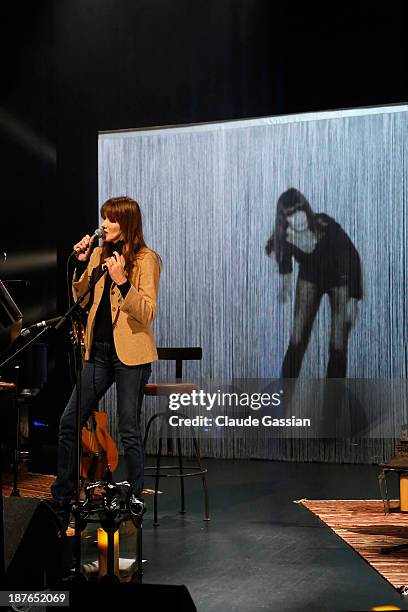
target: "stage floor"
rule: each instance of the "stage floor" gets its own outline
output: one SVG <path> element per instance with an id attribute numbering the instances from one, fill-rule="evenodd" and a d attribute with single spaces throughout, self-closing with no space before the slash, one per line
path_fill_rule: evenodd
<path id="1" fill-rule="evenodd" d="M 146 495 L 148 509 L 144 522 L 144 583 L 186 584 L 199 612 L 242 612 L 308 610 L 319 611 L 369 610 L 374 605 L 393 604 L 408 609 L 396 590 L 314 515 L 292 501 L 302 499 L 358 499 L 379 498 L 376 466 L 318 464 L 296 464 L 276 462 L 240 460 L 206 460 L 210 493 L 210 507 L 211 523 L 203 522 L 203 497 L 199 478 L 189 478 L 186 483 L 186 497 L 187 515 L 179 515 L 178 484 L 174 479 L 162 479 L 160 487 L 164 494 L 159 497 L 159 527 L 153 527 L 153 498 Z"/>

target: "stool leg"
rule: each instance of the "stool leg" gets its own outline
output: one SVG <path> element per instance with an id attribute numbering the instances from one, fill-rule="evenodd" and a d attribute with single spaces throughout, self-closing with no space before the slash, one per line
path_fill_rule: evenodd
<path id="1" fill-rule="evenodd" d="M 384 506 L 384 514 L 386 514 L 389 512 L 389 508 L 387 490 L 384 471 L 381 471 L 379 475 L 378 476 L 379 486 Z"/>
<path id="2" fill-rule="evenodd" d="M 208 490 L 205 473 L 203 473 L 201 478 L 203 487 L 204 497 L 205 514 L 204 521 L 210 521 L 209 512 L 209 501 Z M 202 465 L 200 452 L 196 436 L 193 430 L 193 441 L 196 454 L 197 461 L 201 471 L 204 471 Z"/>
<path id="3" fill-rule="evenodd" d="M 181 509 L 180 512 L 182 514 L 186 513 L 185 508 L 185 494 L 184 485 L 183 468 L 182 456 L 181 441 L 179 437 L 177 437 L 178 459 L 179 464 L 180 482 Z"/>
<path id="4" fill-rule="evenodd" d="M 162 450 L 162 436 L 160 435 L 159 439 L 157 456 L 156 465 L 155 484 L 154 497 L 154 521 L 153 526 L 159 526 L 158 519 L 158 491 L 159 487 L 160 469 L 160 465 Z"/>
<path id="5" fill-rule="evenodd" d="M 145 450 L 147 442 L 148 441 L 148 437 L 151 426 L 153 422 L 159 415 L 160 414 L 156 414 L 151 417 L 150 418 L 147 424 L 144 437 L 143 446 Z"/>

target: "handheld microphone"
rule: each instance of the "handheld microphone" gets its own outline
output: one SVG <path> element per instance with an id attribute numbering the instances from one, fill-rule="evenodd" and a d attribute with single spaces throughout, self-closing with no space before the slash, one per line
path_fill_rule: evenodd
<path id="1" fill-rule="evenodd" d="M 103 231 L 101 228 L 97 228 L 94 232 L 90 239 L 91 244 L 95 238 L 101 238 L 103 235 Z M 77 247 L 73 249 L 73 254 L 79 254 L 84 252 L 84 250 Z"/>
<path id="2" fill-rule="evenodd" d="M 21 337 L 25 337 L 29 336 L 32 332 L 33 331 L 37 329 L 43 328 L 49 325 L 52 325 L 60 321 L 62 317 L 58 316 L 59 317 L 56 317 L 33 324 L 27 328 L 23 328 L 20 334 Z"/>

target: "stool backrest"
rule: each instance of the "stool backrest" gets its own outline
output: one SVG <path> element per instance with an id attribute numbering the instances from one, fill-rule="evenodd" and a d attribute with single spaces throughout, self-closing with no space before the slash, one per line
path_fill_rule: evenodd
<path id="1" fill-rule="evenodd" d="M 182 362 L 186 360 L 202 360 L 202 347 L 158 347 L 157 349 L 159 360 L 172 360 L 176 361 L 176 379 L 182 379 Z"/>

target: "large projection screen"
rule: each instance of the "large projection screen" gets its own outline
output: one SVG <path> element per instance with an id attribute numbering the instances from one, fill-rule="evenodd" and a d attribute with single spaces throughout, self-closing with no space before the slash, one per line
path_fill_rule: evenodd
<path id="1" fill-rule="evenodd" d="M 158 316 L 153 328 L 159 346 L 202 346 L 203 361 L 185 363 L 185 378 L 211 377 L 225 380 L 237 378 L 278 378 L 291 331 L 295 304 L 296 264 L 290 278 L 291 290 L 286 304 L 278 301 L 281 279 L 275 259 L 266 255 L 265 247 L 274 227 L 278 198 L 292 187 L 302 193 L 314 211 L 334 219 L 346 233 L 360 256 L 363 293 L 348 341 L 347 377 L 359 379 L 405 380 L 407 375 L 407 210 L 407 105 L 253 119 L 251 120 L 103 133 L 99 134 L 99 204 L 114 195 L 129 195 L 139 202 L 143 211 L 145 237 L 149 246 L 159 253 L 163 261 Z M 331 306 L 325 294 L 316 315 L 299 376 L 324 379 L 328 362 Z M 154 371 L 159 378 L 174 372 L 169 364 L 157 364 Z M 114 404 L 114 394 L 107 403 Z"/>

